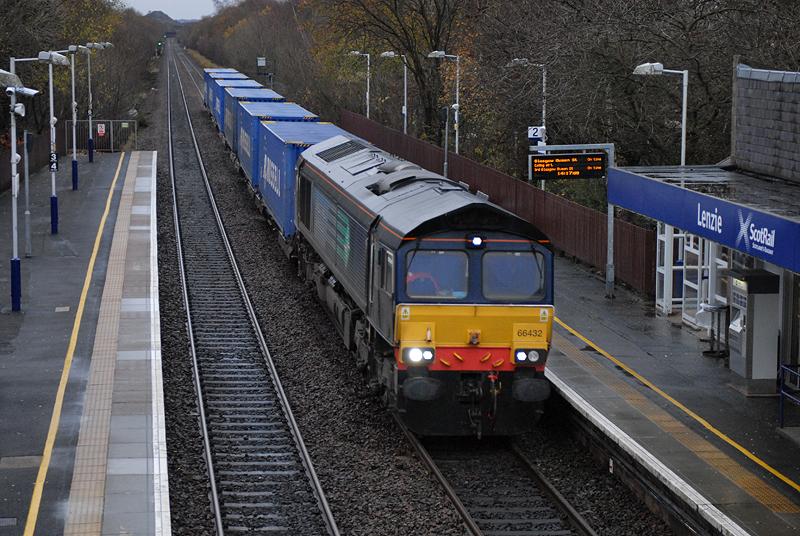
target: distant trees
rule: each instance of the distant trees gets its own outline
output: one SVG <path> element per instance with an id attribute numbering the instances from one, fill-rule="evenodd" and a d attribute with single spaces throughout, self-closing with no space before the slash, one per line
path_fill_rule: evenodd
<path id="1" fill-rule="evenodd" d="M 149 89 L 148 78 L 149 62 L 163 28 L 156 21 L 125 8 L 119 0 L 3 0 L 0 4 L 0 19 L 7 22 L 0 25 L 0 68 L 8 70 L 8 57 L 35 57 L 40 50 L 59 49 L 71 44 L 84 44 L 91 41 L 112 41 L 116 47 L 93 56 L 93 92 L 95 117 L 125 117 L 129 109 L 136 107 L 143 94 L 143 89 Z M 38 132 L 47 127 L 48 104 L 47 99 L 47 70 L 36 64 L 25 63 L 17 65 L 17 72 L 28 86 L 42 90 L 42 94 L 27 102 L 28 113 L 22 127 Z M 70 78 L 68 69 L 57 68 L 54 73 L 56 96 L 56 114 L 63 122 L 70 114 Z M 76 64 L 77 97 L 81 111 L 86 109 L 88 97 L 86 85 L 86 61 L 82 54 Z M 3 112 L 0 116 L 0 132 L 5 133 L 8 123 L 8 114 Z"/>
<path id="2" fill-rule="evenodd" d="M 387 0 L 245 0 L 223 9 L 189 29 L 188 43 L 220 63 L 251 70 L 257 54 L 273 60 L 282 91 L 332 118 L 340 107 L 363 110 L 363 59 L 346 56 L 351 48 L 373 53 L 372 118 L 396 127 L 400 126 L 399 105 L 402 90 L 398 60 L 380 61 L 379 53 L 389 49 L 409 56 L 412 132 L 436 141 L 440 133 L 439 106 L 452 101 L 454 71 L 451 63 L 438 63 L 425 58 L 429 50 L 442 49 L 461 56 L 462 152 L 518 176 L 525 174 L 527 147 L 525 127 L 541 122 L 541 72 L 536 68 L 506 68 L 510 59 L 517 57 L 548 65 L 548 137 L 556 143 L 614 142 L 622 164 L 675 164 L 679 159 L 681 85 L 679 77 L 633 77 L 633 67 L 645 61 L 660 61 L 669 69 L 689 69 L 688 163 L 709 163 L 721 160 L 729 153 L 731 82 L 734 55 L 755 67 L 800 70 L 800 3 L 791 0 Z M 556 186 L 568 192 L 574 182 Z"/>

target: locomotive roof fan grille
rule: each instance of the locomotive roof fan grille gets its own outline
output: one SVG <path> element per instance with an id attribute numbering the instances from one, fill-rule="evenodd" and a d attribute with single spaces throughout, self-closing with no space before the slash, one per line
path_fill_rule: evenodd
<path id="1" fill-rule="evenodd" d="M 325 161 L 329 163 L 355 153 L 363 149 L 366 149 L 366 146 L 359 142 L 354 140 L 349 141 L 344 143 L 330 148 L 320 152 L 317 156 Z"/>

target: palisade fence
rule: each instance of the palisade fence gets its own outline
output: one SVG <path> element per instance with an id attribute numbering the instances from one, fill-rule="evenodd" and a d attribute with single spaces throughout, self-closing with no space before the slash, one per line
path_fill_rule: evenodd
<path id="1" fill-rule="evenodd" d="M 29 133 L 29 168 L 31 175 L 49 163 L 50 145 L 49 131 L 46 130 L 41 134 L 36 135 Z M 10 188 L 11 180 L 10 147 L 0 147 L 0 192 Z M 23 146 L 22 131 L 18 128 L 17 132 L 19 136 L 17 146 L 17 153 L 23 158 Z M 57 139 L 57 151 L 62 162 L 65 155 L 64 150 L 63 139 Z M 19 160 L 18 171 L 19 172 L 21 184 L 24 176 L 23 160 Z"/>
<path id="2" fill-rule="evenodd" d="M 95 151 L 116 152 L 126 148 L 137 150 L 138 121 L 132 120 L 98 120 L 92 119 L 92 132 L 94 140 Z M 89 129 L 88 120 L 77 120 L 76 125 L 76 132 L 77 150 L 82 151 L 88 151 L 88 135 Z M 66 146 L 71 152 L 72 144 L 72 120 L 66 120 L 65 125 L 65 134 Z"/>
<path id="3" fill-rule="evenodd" d="M 473 191 L 480 190 L 489 195 L 491 201 L 531 222 L 547 234 L 556 248 L 602 271 L 606 264 L 607 228 L 606 214 L 536 188 L 528 183 L 459 155 L 449 153 L 448 178 L 467 183 Z M 654 294 L 656 241 L 655 232 L 620 220 L 615 220 L 614 233 L 615 274 L 617 279 L 650 296 Z M 444 152 L 442 148 L 384 126 L 361 115 L 344 110 L 341 116 L 341 127 L 391 153 L 438 173 L 442 173 Z"/>

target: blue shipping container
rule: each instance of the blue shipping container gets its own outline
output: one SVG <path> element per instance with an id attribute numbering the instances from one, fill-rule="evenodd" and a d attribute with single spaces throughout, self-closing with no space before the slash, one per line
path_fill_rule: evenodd
<path id="1" fill-rule="evenodd" d="M 355 139 L 355 136 L 330 123 L 324 122 L 305 123 L 293 122 L 263 122 L 260 133 L 261 163 L 258 170 L 258 189 L 269 213 L 278 226 L 282 234 L 288 238 L 296 232 L 295 215 L 296 163 L 302 152 L 312 145 L 340 135 Z"/>
<path id="2" fill-rule="evenodd" d="M 214 78 L 226 78 L 226 75 L 237 75 L 241 74 L 237 70 L 230 68 L 207 68 L 203 70 L 203 82 L 204 86 L 203 97 L 204 104 L 208 107 L 208 103 L 211 102 L 211 89 L 210 80 Z"/>
<path id="3" fill-rule="evenodd" d="M 226 88 L 224 96 L 224 136 L 228 145 L 235 154 L 237 152 L 238 142 L 238 101 L 261 102 L 282 102 L 286 99 L 274 91 L 266 88 Z"/>
<path id="4" fill-rule="evenodd" d="M 259 88 L 263 86 L 259 83 L 248 79 L 235 80 L 217 79 L 211 79 L 210 84 L 212 88 L 212 99 L 210 102 L 210 107 L 218 128 L 222 132 L 224 132 L 224 93 L 225 89 L 230 87 Z"/>
<path id="5" fill-rule="evenodd" d="M 242 168 L 253 188 L 257 190 L 258 182 L 259 149 L 261 121 L 296 121 L 316 122 L 320 119 L 316 115 L 294 103 L 268 102 L 250 102 L 240 101 L 239 106 L 238 120 L 239 128 L 237 154 Z"/>

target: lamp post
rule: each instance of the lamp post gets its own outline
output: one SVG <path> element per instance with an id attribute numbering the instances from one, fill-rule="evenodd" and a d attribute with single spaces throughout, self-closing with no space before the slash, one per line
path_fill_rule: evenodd
<path id="1" fill-rule="evenodd" d="M 678 70 L 664 69 L 662 63 L 657 62 L 653 63 L 643 63 L 634 68 L 633 74 L 645 76 L 669 74 L 682 76 L 682 109 L 681 132 L 681 147 L 680 164 L 683 168 L 686 164 L 686 139 L 687 117 L 688 75 L 688 70 Z M 664 224 L 665 247 L 664 264 L 669 269 L 665 272 L 664 299 L 665 309 L 670 314 L 672 310 L 672 270 L 674 226 Z M 679 237 L 678 258 L 678 263 L 683 265 L 684 253 L 684 239 Z M 685 187 L 684 175 L 682 172 L 680 186 Z"/>
<path id="2" fill-rule="evenodd" d="M 56 154 L 56 130 L 55 125 L 57 121 L 54 113 L 53 72 L 53 65 L 69 66 L 70 64 L 66 57 L 56 52 L 50 51 L 41 51 L 38 56 L 39 61 L 48 65 L 49 85 L 50 137 L 50 143 L 51 165 L 50 169 L 51 177 L 51 234 L 58 234 L 58 201 L 56 187 L 56 171 L 52 161 L 53 157 L 52 155 Z"/>
<path id="3" fill-rule="evenodd" d="M 92 119 L 93 109 L 92 105 L 91 74 L 91 52 L 95 49 L 100 50 L 112 47 L 112 43 L 108 42 L 88 42 L 85 47 L 85 51 L 87 54 L 88 91 L 88 159 L 90 163 L 93 163 L 94 157 L 94 143 L 92 127 Z"/>
<path id="4" fill-rule="evenodd" d="M 366 117 L 369 118 L 370 116 L 370 67 L 370 54 L 355 50 L 348 53 L 353 56 L 362 56 L 366 58 L 367 67 L 366 86 Z"/>
<path id="5" fill-rule="evenodd" d="M 75 58 L 78 51 L 87 49 L 81 45 L 70 45 L 67 51 L 70 55 L 71 71 L 71 98 L 72 120 L 72 190 L 78 190 L 78 171 L 77 152 L 76 133 L 77 111 L 77 104 L 75 96 Z"/>
<path id="6" fill-rule="evenodd" d="M 16 140 L 16 116 L 25 117 L 25 105 L 16 102 L 17 93 L 24 96 L 34 96 L 38 91 L 24 87 L 18 76 L 14 73 L 15 67 L 15 60 L 11 58 L 9 71 L 0 70 L 0 84 L 6 88 L 6 92 L 10 97 L 10 131 L 11 151 L 10 160 L 11 168 L 12 224 L 12 257 L 10 261 L 11 276 L 10 280 L 11 288 L 12 311 L 19 311 L 21 307 L 21 269 L 18 248 L 18 210 L 17 203 L 19 192 L 19 175 L 17 171 L 17 166 L 21 158 L 16 152 L 17 147 Z"/>
<path id="7" fill-rule="evenodd" d="M 632 73 L 635 75 L 655 75 L 670 74 L 682 76 L 682 110 L 681 133 L 681 166 L 686 166 L 686 142 L 687 110 L 688 82 L 689 70 L 678 70 L 664 69 L 663 63 L 644 63 L 637 66 Z"/>
<path id="8" fill-rule="evenodd" d="M 456 77 L 455 98 L 455 102 L 453 106 L 454 112 L 455 149 L 455 153 L 459 155 L 459 107 L 460 79 L 460 56 L 448 54 L 442 50 L 436 50 L 428 53 L 428 58 L 437 59 L 449 59 L 456 62 Z"/>
<path id="9" fill-rule="evenodd" d="M 386 51 L 381 54 L 381 57 L 388 58 L 393 58 L 400 57 L 403 63 L 403 104 L 402 108 L 403 122 L 403 133 L 407 135 L 407 120 L 408 116 L 407 97 L 407 76 L 408 68 L 406 59 L 406 55 L 402 54 L 399 55 L 393 51 Z"/>
<path id="10" fill-rule="evenodd" d="M 513 58 L 506 66 L 507 68 L 516 67 L 531 67 L 540 68 L 542 71 L 542 102 L 541 117 L 542 115 L 541 125 L 546 128 L 546 113 L 547 91 L 547 65 L 540 63 L 532 63 L 526 58 Z"/>

